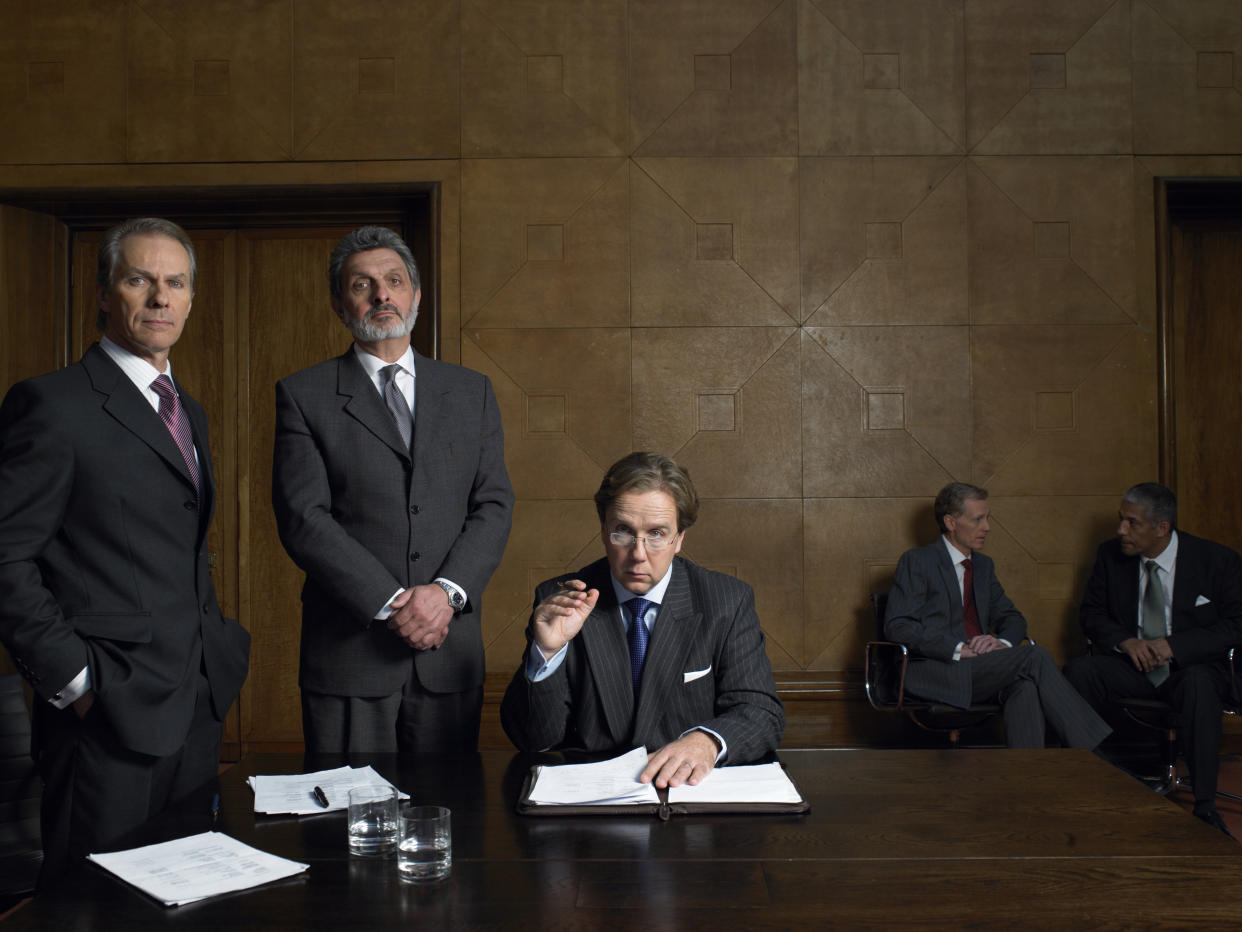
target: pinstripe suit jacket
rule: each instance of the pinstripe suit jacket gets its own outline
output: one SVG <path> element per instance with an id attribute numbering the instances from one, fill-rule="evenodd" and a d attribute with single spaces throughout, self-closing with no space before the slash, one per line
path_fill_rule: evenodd
<path id="1" fill-rule="evenodd" d="M 916 656 L 908 666 L 904 683 L 915 696 L 964 708 L 970 706 L 972 689 L 970 665 L 952 660 L 956 645 L 966 640 L 962 602 L 956 571 L 941 537 L 929 545 L 907 551 L 901 556 L 888 599 L 885 620 L 886 637 L 906 644 Z M 980 552 L 972 554 L 974 598 L 982 631 L 1017 645 L 1026 635 L 1026 621 L 1005 593 L 994 572 L 993 560 Z"/>
<path id="2" fill-rule="evenodd" d="M 282 544 L 307 577 L 302 593 L 303 617 L 299 682 L 303 688 L 332 695 L 377 697 L 397 692 L 408 677 L 413 656 L 421 686 L 433 692 L 450 693 L 479 687 L 485 673 L 480 618 L 481 594 L 500 560 L 510 529 L 513 495 L 504 463 L 502 426 L 489 379 L 469 369 L 416 356 L 415 424 L 412 455 L 352 346 L 342 355 L 291 375 L 276 385 L 276 428 L 273 475 L 273 503 Z M 468 605 L 452 620 L 448 636 L 437 651 L 414 651 L 373 617 L 399 589 L 432 582 L 437 576 L 449 579 L 467 591 Z"/>
<path id="3" fill-rule="evenodd" d="M 520 750 L 573 749 L 595 752 L 621 752 L 642 744 L 654 751 L 695 726 L 705 726 L 723 736 L 728 748 L 726 763 L 753 762 L 777 747 L 784 727 L 784 712 L 776 691 L 750 586 L 732 577 L 704 569 L 678 556 L 674 561 L 672 577 L 650 635 L 636 710 L 623 617 L 615 598 L 607 561 L 602 559 L 574 574 L 547 581 L 536 588 L 535 606 L 556 591 L 558 580 L 575 578 L 600 591 L 599 602 L 571 643 L 562 666 L 547 679 L 533 684 L 526 675 L 525 655 L 507 690 L 501 708 L 502 723 L 511 740 Z M 532 635 L 528 625 L 528 652 Z"/>

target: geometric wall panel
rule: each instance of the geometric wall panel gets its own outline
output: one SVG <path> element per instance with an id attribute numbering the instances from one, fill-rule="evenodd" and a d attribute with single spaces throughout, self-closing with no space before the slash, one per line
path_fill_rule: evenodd
<path id="1" fill-rule="evenodd" d="M 799 13 L 799 143 L 801 155 L 937 154 L 961 153 L 964 142 L 964 80 L 962 3 L 958 0 L 922 0 L 914 7 L 904 0 L 800 0 Z"/>
<path id="2" fill-rule="evenodd" d="M 236 3 L 242 9 L 267 8 L 292 17 L 292 153 L 296 159 L 402 159 L 459 157 L 461 148 L 460 97 L 461 52 L 460 17 L 457 4 L 433 0 L 370 0 L 361 4 L 342 4 L 333 0 L 301 0 L 293 4 Z M 236 16 L 220 16 L 219 4 L 175 4 L 176 11 L 198 9 L 218 20 L 218 29 L 243 45 L 233 61 L 257 63 L 271 54 L 286 55 L 285 44 L 272 39 L 289 33 L 238 29 Z M 288 93 L 288 76 L 266 87 L 257 80 L 246 101 L 253 107 L 271 95 Z M 286 117 L 279 138 L 289 146 Z"/>
<path id="3" fill-rule="evenodd" d="M 1153 474 L 1156 453 L 1154 413 L 1155 376 L 1146 352 L 1142 351 L 1136 326 L 1101 327 L 973 327 L 971 352 L 975 395 L 974 476 L 994 492 L 1008 494 L 1100 494 L 1124 488 Z"/>
<path id="4" fill-rule="evenodd" d="M 462 4 L 462 147 L 465 156 L 622 155 L 626 150 L 627 133 L 626 48 L 626 4 L 621 0 L 542 0 L 538 3 L 516 3 L 509 0 L 466 0 Z"/>
<path id="5" fill-rule="evenodd" d="M 672 5 L 665 0 L 633 0 L 629 3 L 630 149 L 640 156 L 767 156 L 794 155 L 797 145 L 796 0 L 697 0 Z"/>
<path id="6" fill-rule="evenodd" d="M 519 499 L 591 497 L 607 467 L 630 450 L 628 332 L 617 329 L 508 329 L 469 330 L 463 338 L 463 364 L 490 376 L 504 425 L 506 462 L 512 483 Z"/>
<path id="7" fill-rule="evenodd" d="M 1133 161 L 1114 157 L 1025 158 L 971 157 L 968 173 L 971 322 L 976 324 L 1059 323 L 1129 323 L 1135 318 L 1134 245 L 1134 212 L 1117 208 L 1131 201 L 1133 189 Z"/>
<path id="8" fill-rule="evenodd" d="M 677 159 L 637 159 L 632 170 L 632 321 L 635 326 L 786 325 L 796 322 L 798 295 L 797 161 L 793 159 Z"/>
<path id="9" fill-rule="evenodd" d="M 101 5 L 90 0 L 67 0 L 57 3 L 7 3 L 0 6 L 0 101 L 5 119 L 0 138 L 0 163 L 31 163 L 35 164 L 124 162 L 125 158 L 126 78 L 126 15 L 113 5 Z"/>
<path id="10" fill-rule="evenodd" d="M 233 0 L 207 5 L 154 0 L 131 6 L 127 21 L 129 49 L 127 158 L 132 161 L 258 161 L 290 158 L 290 49 L 287 43 L 272 38 L 289 36 L 291 7 L 281 4 L 256 4 Z"/>
<path id="11" fill-rule="evenodd" d="M 470 327 L 612 327 L 628 325 L 628 167 L 622 159 L 490 159 L 463 161 L 462 235 L 463 269 L 463 316 Z"/>
<path id="12" fill-rule="evenodd" d="M 965 164 L 959 157 L 882 158 L 800 159 L 800 213 L 803 313 L 809 325 L 866 324 L 961 324 L 967 321 L 967 209 Z"/>
<path id="13" fill-rule="evenodd" d="M 1126 0 L 1049 0 L 1036 4 L 1020 0 L 967 0 L 965 11 L 968 146 L 976 154 L 1128 153 L 1131 143 L 1130 29 L 1129 4 Z"/>
<path id="14" fill-rule="evenodd" d="M 933 496 L 950 478 L 969 479 L 971 462 L 970 370 L 960 362 L 968 356 L 967 327 L 888 327 L 806 328 L 803 338 L 802 407 L 804 462 L 804 494 L 811 497 L 868 496 Z"/>
<path id="15" fill-rule="evenodd" d="M 700 495 L 712 498 L 795 498 L 801 495 L 801 450 L 798 409 L 799 393 L 798 346 L 794 328 L 646 328 L 633 330 L 633 362 L 634 447 L 668 454 L 691 471 Z"/>
<path id="16" fill-rule="evenodd" d="M 1133 5 L 1133 36 L 1134 151 L 1139 152 L 1218 153 L 1242 151 L 1242 76 L 1239 72 L 1242 59 L 1242 6 L 1232 0 L 1142 0 Z"/>
<path id="17" fill-rule="evenodd" d="M 802 587 L 802 503 L 800 499 L 768 500 L 703 498 L 698 520 L 686 533 L 682 553 L 693 561 L 709 568 L 735 575 L 755 588 L 757 614 L 767 640 L 767 653 L 776 669 L 802 669 L 805 662 Z M 689 468 L 697 490 L 703 494 L 698 470 Z"/>

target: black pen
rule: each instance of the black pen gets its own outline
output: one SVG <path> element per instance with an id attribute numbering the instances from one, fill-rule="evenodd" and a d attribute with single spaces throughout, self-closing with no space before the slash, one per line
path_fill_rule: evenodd
<path id="1" fill-rule="evenodd" d="M 313 794 L 317 802 L 324 808 L 328 808 L 330 804 L 327 796 L 324 790 L 319 786 L 314 786 Z"/>
<path id="2" fill-rule="evenodd" d="M 217 793 L 213 795 L 211 806 L 211 814 L 212 824 L 214 825 L 218 822 L 220 814 L 220 803 L 221 805 L 220 795 Z"/>

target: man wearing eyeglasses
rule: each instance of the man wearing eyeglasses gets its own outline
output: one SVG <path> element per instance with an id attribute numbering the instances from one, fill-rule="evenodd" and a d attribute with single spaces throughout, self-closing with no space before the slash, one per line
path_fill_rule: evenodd
<path id="1" fill-rule="evenodd" d="M 537 587 L 523 660 L 507 689 L 501 708 L 502 724 L 513 743 L 523 751 L 563 749 L 621 753 L 641 744 L 651 753 L 641 779 L 661 787 L 699 783 L 717 764 L 751 763 L 777 748 L 784 726 L 784 711 L 776 692 L 750 586 L 732 577 L 705 569 L 679 556 L 685 533 L 698 517 L 698 498 L 688 474 L 668 457 L 637 451 L 612 465 L 595 496 L 605 557 L 573 574 L 548 580 Z"/>

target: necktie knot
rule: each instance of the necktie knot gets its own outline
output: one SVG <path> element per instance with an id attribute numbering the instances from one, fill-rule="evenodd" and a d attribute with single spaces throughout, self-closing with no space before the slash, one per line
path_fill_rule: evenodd
<path id="1" fill-rule="evenodd" d="M 633 688 L 638 693 L 649 635 L 645 620 L 646 613 L 654 603 L 639 596 L 626 602 L 631 618 L 627 633 Z"/>

